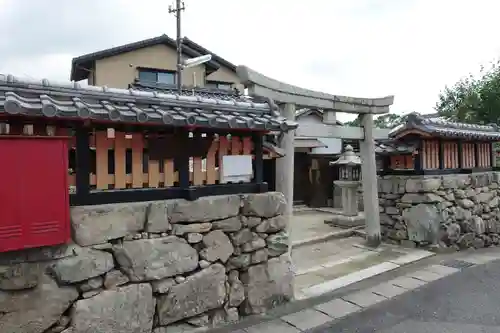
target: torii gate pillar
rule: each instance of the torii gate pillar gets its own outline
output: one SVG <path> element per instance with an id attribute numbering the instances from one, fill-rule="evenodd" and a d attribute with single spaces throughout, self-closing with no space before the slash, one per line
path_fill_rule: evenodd
<path id="1" fill-rule="evenodd" d="M 387 138 L 388 131 L 374 128 L 373 114 L 384 114 L 389 112 L 389 106 L 393 104 L 394 96 L 379 98 L 358 98 L 334 95 L 310 90 L 280 82 L 265 76 L 244 66 L 238 66 L 236 70 L 242 84 L 247 87 L 250 95 L 255 98 L 265 99 L 285 106 L 280 110 L 281 115 L 290 120 L 295 119 L 295 108 L 307 108 L 320 109 L 324 112 L 340 112 L 358 114 L 361 119 L 362 127 L 349 127 L 320 124 L 309 124 L 299 126 L 296 131 L 290 131 L 286 134 L 282 134 L 281 147 L 285 150 L 286 156 L 277 162 L 277 190 L 283 192 L 287 200 L 287 217 L 291 218 L 293 210 L 294 136 L 311 137 L 326 137 L 361 140 L 362 176 L 364 202 L 366 221 L 367 242 L 368 246 L 378 246 L 381 240 L 380 233 L 380 225 L 375 154 L 375 139 Z M 290 218 L 287 223 L 290 225 Z"/>
<path id="2" fill-rule="evenodd" d="M 378 188 L 376 162 L 374 132 L 374 123 L 373 114 L 363 114 L 359 116 L 361 119 L 361 125 L 364 130 L 364 139 L 360 143 L 360 150 L 362 162 L 361 168 L 362 178 L 363 199 L 365 219 L 365 229 L 367 237 L 366 240 L 368 246 L 377 247 L 381 242 L 381 233 L 379 209 Z"/>
<path id="3" fill-rule="evenodd" d="M 293 216 L 293 198 L 294 191 L 293 187 L 294 183 L 294 153 L 295 149 L 294 140 L 294 130 L 291 130 L 286 133 L 283 133 L 279 145 L 285 152 L 285 156 L 276 160 L 276 177 L 275 175 L 276 183 L 276 191 L 283 193 L 287 203 L 285 215 L 287 219 L 287 231 L 288 235 L 291 235 L 290 223 Z M 280 107 L 280 112 L 282 116 L 289 120 L 294 121 L 295 119 L 295 104 L 287 103 Z M 291 253 L 291 242 L 289 242 L 288 252 Z"/>

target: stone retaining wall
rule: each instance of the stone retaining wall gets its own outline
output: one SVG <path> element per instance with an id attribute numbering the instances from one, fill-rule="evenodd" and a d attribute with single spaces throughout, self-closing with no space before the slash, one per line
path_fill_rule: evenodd
<path id="1" fill-rule="evenodd" d="M 82 207 L 73 207 L 71 212 L 74 243 L 69 245 L 0 254 L 0 332 L 19 333 L 92 333 L 96 332 L 155 333 L 204 331 L 206 327 L 218 326 L 237 321 L 244 315 L 261 313 L 293 298 L 292 271 L 287 253 L 288 239 L 285 229 L 286 221 L 283 216 L 285 201 L 282 193 L 274 193 L 208 197 L 192 202 L 181 200 Z"/>
<path id="2" fill-rule="evenodd" d="M 500 172 L 485 172 L 466 175 L 421 176 L 387 176 L 380 178 L 378 183 L 379 189 L 380 214 L 383 237 L 409 246 L 434 244 L 435 247 L 456 250 L 474 247 L 477 248 L 500 244 L 500 222 Z"/>

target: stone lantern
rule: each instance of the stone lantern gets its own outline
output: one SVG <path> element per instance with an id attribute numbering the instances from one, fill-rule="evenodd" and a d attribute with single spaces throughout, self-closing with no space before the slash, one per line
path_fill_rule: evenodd
<path id="1" fill-rule="evenodd" d="M 364 215 L 358 211 L 358 189 L 361 183 L 361 166 L 362 162 L 359 156 L 354 153 L 352 146 L 347 145 L 344 152 L 338 160 L 330 163 L 331 166 L 337 167 L 338 176 L 338 180 L 334 181 L 334 185 L 339 186 L 342 192 L 341 196 L 342 200 L 342 209 L 340 212 L 336 212 L 333 218 L 325 221 L 327 223 L 342 227 L 350 227 L 359 226 L 364 224 Z"/>

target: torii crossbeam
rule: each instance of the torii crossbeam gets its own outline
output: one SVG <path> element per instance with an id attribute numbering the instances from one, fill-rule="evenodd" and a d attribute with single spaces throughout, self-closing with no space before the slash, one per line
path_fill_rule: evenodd
<path id="1" fill-rule="evenodd" d="M 300 108 L 322 109 L 328 119 L 328 113 L 332 115 L 331 119 L 334 120 L 336 112 L 354 113 L 359 115 L 361 122 L 361 127 L 345 127 L 331 125 L 327 124 L 314 124 L 302 125 L 296 130 L 298 135 L 310 137 L 326 137 L 361 140 L 360 149 L 363 162 L 362 167 L 363 182 L 362 180 L 364 205 L 366 221 L 367 245 L 372 246 L 378 246 L 381 241 L 377 180 L 375 154 L 375 140 L 388 138 L 388 130 L 374 128 L 374 115 L 389 113 L 389 107 L 394 103 L 394 95 L 380 98 L 358 98 L 334 95 L 310 90 L 284 83 L 265 76 L 245 66 L 237 66 L 237 73 L 242 84 L 247 87 L 250 96 L 271 99 L 280 106 L 280 111 L 284 117 L 293 121 L 295 117 L 295 111 Z M 276 189 L 284 194 L 287 200 L 287 215 L 290 220 L 293 213 L 293 184 L 294 162 L 294 131 L 290 131 L 282 137 L 280 145 L 285 151 L 285 157 L 277 160 L 276 175 Z"/>

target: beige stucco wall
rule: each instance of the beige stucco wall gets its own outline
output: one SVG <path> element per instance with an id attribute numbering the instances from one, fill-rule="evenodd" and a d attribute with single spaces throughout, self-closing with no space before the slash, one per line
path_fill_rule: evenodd
<path id="1" fill-rule="evenodd" d="M 206 80 L 213 81 L 228 82 L 232 82 L 236 83 L 232 86 L 236 88 L 240 91 L 243 92 L 244 86 L 240 84 L 239 85 L 239 80 L 236 74 L 236 73 L 225 67 L 221 67 L 220 69 L 213 73 L 212 73 L 206 77 Z"/>
<path id="2" fill-rule="evenodd" d="M 142 49 L 99 60 L 95 63 L 94 77 L 89 76 L 89 84 L 119 88 L 127 88 L 138 76 L 137 68 L 142 67 L 175 71 L 177 57 L 176 50 L 164 45 L 157 45 L 152 47 Z M 183 85 L 189 86 L 193 86 L 196 79 L 196 85 L 202 87 L 205 85 L 205 65 L 198 66 L 186 69 L 182 71 Z M 208 80 L 212 80 L 228 82 L 238 82 L 237 75 L 226 68 L 220 68 L 219 70 L 209 75 Z"/>

